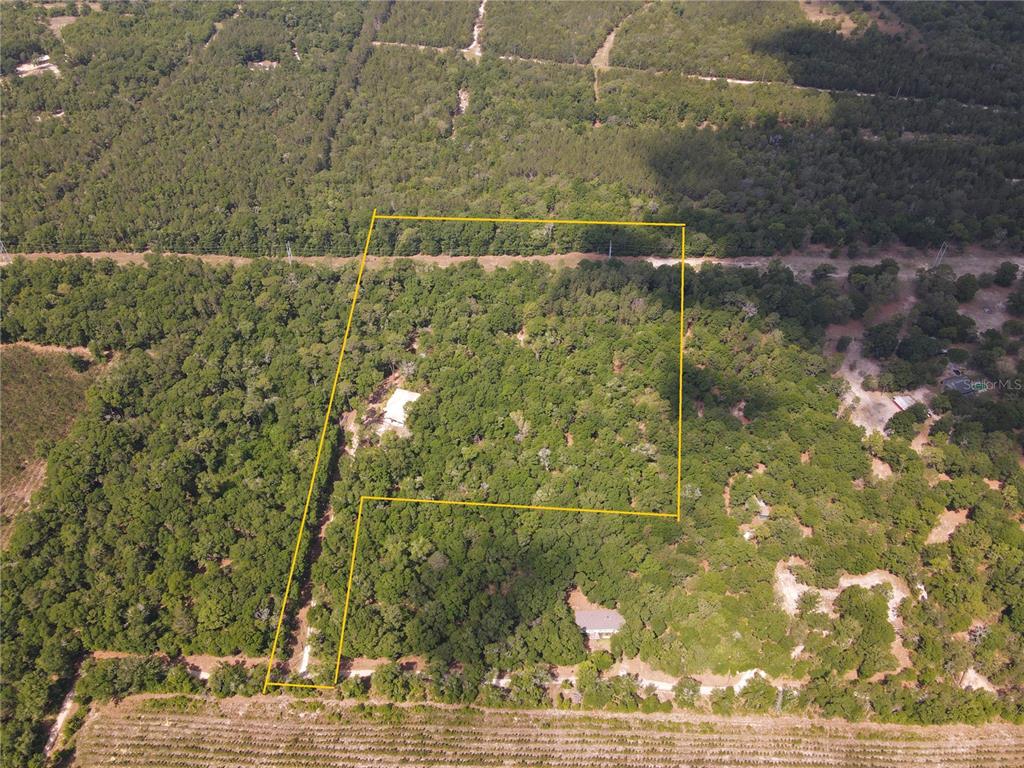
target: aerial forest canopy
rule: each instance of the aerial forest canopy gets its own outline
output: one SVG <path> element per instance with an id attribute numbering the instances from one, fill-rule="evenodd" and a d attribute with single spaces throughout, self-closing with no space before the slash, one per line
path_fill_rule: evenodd
<path id="1" fill-rule="evenodd" d="M 354 674 L 329 695 L 520 707 L 545 706 L 553 667 L 573 664 L 575 706 L 651 712 L 703 703 L 717 713 L 781 711 L 914 724 L 1024 719 L 1024 279 L 1019 275 L 1024 238 L 1024 5 L 1019 3 L 575 2 L 173 2 L 17 3 L 0 4 L 0 201 L 4 459 L 33 465 L 42 485 L 3 520 L 1 767 L 42 766 L 48 726 L 68 695 L 84 705 L 140 692 L 254 695 L 267 666 L 279 682 L 334 683 L 334 662 L 377 664 L 369 684 Z M 678 228 L 376 220 L 369 268 L 347 257 L 363 252 L 372 213 L 686 224 L 687 256 L 822 255 L 805 280 L 776 259 L 757 269 L 727 268 L 711 259 L 680 277 Z M 618 611 L 623 625 L 596 650 L 577 622 L 573 598 Z M 349 570 L 361 495 L 470 501 L 456 508 L 374 500 L 365 503 L 355 571 Z M 672 513 L 674 519 L 485 507 L 470 502 Z M 889 254 L 929 248 L 947 261 L 910 278 Z M 310 481 L 343 337 L 348 343 L 317 472 Z M 701 699 L 701 679 L 748 674 L 747 686 Z M 639 687 L 634 669 L 672 678 L 671 702 Z M 858 425 L 857 409 L 880 401 L 885 412 L 874 431 Z M 201 680 L 186 658 L 233 659 Z M 969 274 L 970 245 L 993 271 Z M 684 388 L 679 392 L 681 320 L 685 335 Z M 357 272 L 362 288 L 346 334 Z M 308 493 L 308 522 L 292 559 Z M 188 697 L 155 706 L 199 706 Z"/>
<path id="2" fill-rule="evenodd" d="M 163 250 L 242 255 L 357 253 L 369 211 L 687 221 L 692 255 L 770 254 L 814 243 L 842 247 L 902 242 L 915 247 L 951 242 L 1020 246 L 1024 211 L 1021 121 L 1024 93 L 1024 8 L 1018 3 L 887 3 L 875 18 L 849 2 L 834 7 L 835 16 L 811 21 L 797 4 L 578 2 L 553 8 L 543 3 L 488 2 L 477 36 L 480 56 L 461 52 L 472 44 L 479 3 L 372 3 L 103 3 L 52 33 L 42 7 L 20 3 L 5 5 L 2 60 L 5 138 L 0 186 L 5 204 L 2 238 L 9 251 Z M 520 243 L 468 239 L 449 244 L 452 252 L 526 252 Z M 21 77 L 14 70 L 45 52 L 58 71 Z"/>
<path id="3" fill-rule="evenodd" d="M 773 676 L 810 679 L 802 701 L 828 714 L 922 722 L 1016 714 L 1024 622 L 1023 535 L 1018 522 L 1024 472 L 1002 467 L 1002 491 L 982 483 L 986 442 L 951 446 L 941 465 L 927 464 L 898 437 L 864 441 L 862 430 L 836 417 L 842 384 L 817 349 L 825 325 L 849 318 L 854 306 L 835 280 L 805 286 L 779 265 L 765 272 L 710 267 L 687 275 L 682 521 L 483 509 L 432 510 L 372 501 L 366 508 L 346 655 L 423 656 L 451 700 L 469 700 L 494 671 L 581 661 L 586 655 L 564 596 L 572 585 L 626 617 L 611 652 L 677 675 L 761 668 Z M 18 519 L 6 559 L 4 630 L 4 718 L 8 736 L 30 752 L 37 722 L 60 694 L 78 659 L 92 650 L 262 656 L 268 652 L 354 277 L 353 269 L 327 270 L 263 261 L 233 269 L 153 256 L 145 267 L 84 260 L 16 262 L 2 270 L 3 340 L 85 346 L 116 361 L 89 391 L 85 411 L 51 453 L 46 484 L 32 509 Z M 678 269 L 615 261 L 556 272 L 534 263 L 488 273 L 473 263 L 441 271 L 398 261 L 365 277 L 296 579 L 311 586 L 315 679 L 330 679 L 359 494 L 674 511 Z M 788 613 L 772 597 L 779 567 L 796 562 L 795 577 L 816 589 L 835 589 L 843 575 L 885 570 L 929 596 L 904 602 L 901 617 L 908 658 L 893 657 L 884 589 L 844 591 L 830 615 L 808 604 Z M 382 398 L 398 385 L 423 394 L 409 409 L 407 436 L 371 429 Z M 966 507 L 972 516 L 946 543 L 924 544 L 940 513 Z M 970 665 L 1007 692 L 960 692 L 955 681 Z M 984 642 L 968 644 L 956 634 L 995 614 Z M 888 462 L 893 478 L 878 480 L 871 461 Z M 287 638 L 297 622 L 295 603 L 287 613 Z M 763 503 L 771 518 L 751 528 Z"/>

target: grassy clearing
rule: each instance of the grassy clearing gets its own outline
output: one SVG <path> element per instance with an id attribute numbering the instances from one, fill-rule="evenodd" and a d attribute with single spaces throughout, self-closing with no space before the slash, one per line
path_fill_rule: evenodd
<path id="1" fill-rule="evenodd" d="M 32 493 L 39 487 L 45 475 L 45 459 L 49 444 L 65 434 L 85 401 L 85 391 L 98 374 L 99 366 L 92 365 L 82 372 L 72 358 L 86 362 L 81 356 L 54 349 L 39 349 L 20 344 L 3 345 L 0 354 L 0 527 L 0 540 L 6 541 L 10 521 L 27 505 Z"/>

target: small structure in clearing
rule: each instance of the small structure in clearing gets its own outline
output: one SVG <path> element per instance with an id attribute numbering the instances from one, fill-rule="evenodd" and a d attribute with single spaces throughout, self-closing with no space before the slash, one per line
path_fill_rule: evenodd
<path id="1" fill-rule="evenodd" d="M 575 621 L 590 641 L 610 639 L 624 624 L 625 620 L 617 610 L 605 608 L 589 601 L 579 588 L 574 588 L 569 596 L 569 606 L 573 609 Z"/>
<path id="2" fill-rule="evenodd" d="M 395 430 L 401 432 L 407 432 L 406 425 L 406 407 L 420 398 L 420 393 L 407 390 L 398 387 L 389 398 L 385 406 L 383 419 L 378 429 L 378 435 L 390 430 Z"/>
<path id="3" fill-rule="evenodd" d="M 907 395 L 898 395 L 893 397 L 893 401 L 895 404 L 901 411 L 906 410 L 914 406 L 917 401 L 913 396 Z"/>

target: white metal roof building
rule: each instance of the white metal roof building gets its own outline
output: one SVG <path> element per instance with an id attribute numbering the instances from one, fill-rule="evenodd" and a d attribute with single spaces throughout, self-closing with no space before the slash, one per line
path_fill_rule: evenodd
<path id="1" fill-rule="evenodd" d="M 586 634 L 589 639 L 608 639 L 618 631 L 624 623 L 624 619 L 620 613 L 613 609 L 600 609 L 575 610 L 575 621 Z"/>

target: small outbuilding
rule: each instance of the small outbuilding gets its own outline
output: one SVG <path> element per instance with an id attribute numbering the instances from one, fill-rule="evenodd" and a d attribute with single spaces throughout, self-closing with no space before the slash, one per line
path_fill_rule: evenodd
<path id="1" fill-rule="evenodd" d="M 918 402 L 913 396 L 907 395 L 897 395 L 892 398 L 894 403 L 901 411 L 906 410 L 914 406 Z"/>

